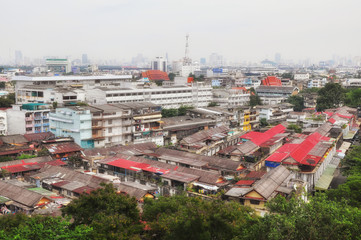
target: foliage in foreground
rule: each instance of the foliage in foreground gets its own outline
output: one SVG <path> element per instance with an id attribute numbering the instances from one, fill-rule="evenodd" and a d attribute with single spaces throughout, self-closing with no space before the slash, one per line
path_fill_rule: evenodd
<path id="1" fill-rule="evenodd" d="M 14 215 L 6 215 L 0 217 L 0 239 L 9 240 L 17 239 L 26 240 L 48 239 L 67 240 L 85 240 L 90 238 L 92 232 L 92 228 L 84 225 L 79 225 L 72 229 L 69 221 L 60 217 L 38 216 L 29 217 L 29 216 L 22 214 L 18 214 Z"/>

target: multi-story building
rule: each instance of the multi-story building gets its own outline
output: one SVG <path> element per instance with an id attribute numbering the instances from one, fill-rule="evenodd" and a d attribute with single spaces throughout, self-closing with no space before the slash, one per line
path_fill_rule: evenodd
<path id="1" fill-rule="evenodd" d="M 46 65 L 48 70 L 54 72 L 62 72 L 67 73 L 71 72 L 71 64 L 70 60 L 66 59 L 46 59 Z"/>
<path id="2" fill-rule="evenodd" d="M 307 87 L 310 88 L 320 88 L 325 86 L 327 82 L 327 79 L 325 78 L 321 78 L 323 79 L 312 79 L 308 81 L 308 83 Z"/>
<path id="3" fill-rule="evenodd" d="M 159 70 L 165 72 L 167 72 L 167 60 L 165 58 L 161 57 L 156 57 L 156 59 L 151 62 L 151 66 L 152 70 Z"/>
<path id="4" fill-rule="evenodd" d="M 278 104 L 282 102 L 285 102 L 288 97 L 292 95 L 296 95 L 297 94 L 299 90 L 297 87 L 293 87 L 271 86 L 261 86 L 256 89 L 256 91 L 261 100 L 264 105 L 273 105 Z"/>
<path id="5" fill-rule="evenodd" d="M 158 145 L 163 145 L 163 132 L 160 127 L 161 117 L 161 107 L 151 103 L 144 102 L 142 103 L 113 104 L 78 107 L 58 108 L 55 113 L 51 113 L 51 131 L 57 136 L 64 136 L 73 137 L 75 142 L 84 148 L 103 147 L 108 147 L 121 144 L 150 142 L 154 142 Z"/>
<path id="6" fill-rule="evenodd" d="M 7 116 L 8 134 L 23 134 L 34 133 L 49 132 L 49 120 L 50 106 L 46 104 L 40 103 L 27 103 L 29 104 L 17 105 L 13 105 L 12 109 L 7 109 Z"/>
<path id="7" fill-rule="evenodd" d="M 206 107 L 212 100 L 212 86 L 202 83 L 194 83 L 190 86 L 174 86 L 154 87 L 136 86 L 137 82 L 129 82 L 130 76 L 88 76 L 40 77 L 16 77 L 12 80 L 16 81 L 16 103 L 23 103 L 33 102 L 44 103 L 57 103 L 59 107 L 79 102 L 86 102 L 93 105 L 113 103 L 147 102 L 151 102 L 164 108 L 178 108 L 183 105 L 192 105 L 196 107 Z"/>
<path id="8" fill-rule="evenodd" d="M 72 137 L 77 144 L 84 148 L 94 148 L 94 141 L 92 138 L 92 122 L 90 110 L 77 106 L 72 107 L 64 108 L 57 108 L 54 112 L 50 113 L 50 129 L 53 134 L 58 137 Z"/>
<path id="9" fill-rule="evenodd" d="M 304 80 L 308 80 L 309 78 L 309 73 L 295 73 L 294 76 L 294 80 L 298 80 L 296 81 L 302 80 L 300 81 Z"/>
<path id="10" fill-rule="evenodd" d="M 288 103 L 282 103 L 284 104 L 274 105 L 262 105 L 257 107 L 259 111 L 259 119 L 263 119 L 262 118 L 266 119 L 268 123 L 279 123 L 285 121 L 290 112 L 293 112 L 293 105 L 292 105 Z"/>
<path id="11" fill-rule="evenodd" d="M 244 131 L 248 131 L 256 129 L 259 127 L 259 112 L 257 108 L 245 107 L 244 107 L 240 110 L 239 111 L 239 127 Z"/>
<path id="12" fill-rule="evenodd" d="M 213 92 L 213 102 L 217 103 L 220 107 L 224 107 L 227 108 L 241 106 L 249 105 L 250 98 L 250 94 L 245 88 L 241 87 L 237 88 L 229 89 L 215 89 L 211 92 Z"/>
<path id="13" fill-rule="evenodd" d="M 7 123 L 7 113 L 5 109 L 4 110 L 0 110 L 0 135 L 7 135 L 8 128 Z"/>
<path id="14" fill-rule="evenodd" d="M 116 89 L 112 88 L 92 89 L 87 90 L 86 97 L 86 101 L 91 104 L 121 103 L 142 102 L 150 102 L 163 107 L 161 108 L 178 108 L 182 106 L 206 107 L 212 100 L 212 90 L 211 86 L 199 83 L 194 83 L 191 87 L 185 86 L 171 86 L 167 87 L 139 88 Z"/>
<path id="15" fill-rule="evenodd" d="M 142 103 L 111 104 L 99 105 L 87 107 L 90 111 L 92 115 L 92 137 L 95 147 L 107 147 L 121 144 L 125 145 L 134 142 L 134 143 L 153 142 L 159 145 L 163 145 L 163 132 L 160 127 L 161 115 L 161 107 L 151 103 L 146 102 Z"/>

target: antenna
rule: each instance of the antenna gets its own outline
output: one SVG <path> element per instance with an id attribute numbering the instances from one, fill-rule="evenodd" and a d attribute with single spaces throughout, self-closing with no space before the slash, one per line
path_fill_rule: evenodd
<path id="1" fill-rule="evenodd" d="M 185 56 L 183 62 L 184 65 L 191 65 L 191 59 L 189 57 L 189 35 L 187 32 L 186 39 L 185 52 Z"/>
<path id="2" fill-rule="evenodd" d="M 186 39 L 185 54 L 185 59 L 188 59 L 189 55 L 189 34 L 186 35 Z"/>

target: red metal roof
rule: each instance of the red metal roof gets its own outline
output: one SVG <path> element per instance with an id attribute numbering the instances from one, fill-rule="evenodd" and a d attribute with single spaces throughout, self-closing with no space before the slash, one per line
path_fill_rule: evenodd
<path id="1" fill-rule="evenodd" d="M 250 186 L 256 181 L 254 180 L 241 180 L 237 182 L 236 185 L 242 185 L 245 186 L 243 185 Z"/>
<path id="2" fill-rule="evenodd" d="M 3 155 L 9 155 L 22 152 L 32 151 L 34 149 L 30 148 L 25 148 L 25 149 L 9 150 L 5 151 L 1 151 L 0 153 L 1 157 Z"/>
<path id="3" fill-rule="evenodd" d="M 46 140 L 50 138 L 54 137 L 54 134 L 50 132 L 46 132 L 42 133 L 38 133 L 24 134 L 24 136 L 29 142 L 33 141 L 37 141 Z"/>
<path id="4" fill-rule="evenodd" d="M 63 143 L 59 143 L 55 144 L 45 145 L 45 146 L 51 154 L 57 154 L 74 152 L 81 151 L 82 149 L 79 145 L 73 142 L 65 142 Z"/>
<path id="5" fill-rule="evenodd" d="M 349 119 L 353 117 L 352 115 L 350 116 L 343 115 L 338 113 L 336 113 L 336 115 L 342 118 L 346 118 Z"/>
<path id="6" fill-rule="evenodd" d="M 282 83 L 280 79 L 274 76 L 270 76 L 266 77 L 266 78 L 262 80 L 262 85 L 271 86 L 282 86 Z"/>
<path id="7" fill-rule="evenodd" d="M 331 119 L 327 120 L 333 124 L 337 121 L 333 118 L 329 118 Z"/>
<path id="8" fill-rule="evenodd" d="M 57 182 L 50 185 L 57 187 L 60 187 L 69 183 L 71 182 L 69 181 L 61 181 Z"/>
<path id="9" fill-rule="evenodd" d="M 86 186 L 84 186 L 73 190 L 72 192 L 74 192 L 80 194 L 86 193 L 89 194 L 96 189 Z"/>
<path id="10" fill-rule="evenodd" d="M 159 70 L 149 70 L 147 71 L 142 73 L 142 77 L 145 78 L 150 78 L 148 79 L 152 81 L 161 80 L 166 80 L 166 81 L 170 80 L 167 73 Z"/>
<path id="11" fill-rule="evenodd" d="M 25 163 L 23 160 L 22 162 L 24 163 L 14 165 L 1 167 L 1 169 L 3 169 L 11 173 L 16 173 L 29 171 L 34 170 L 40 169 L 41 168 L 40 165 L 39 167 L 37 162 L 29 163 Z"/>
<path id="12" fill-rule="evenodd" d="M 246 175 L 245 178 L 250 179 L 261 179 L 263 175 L 264 175 L 268 172 L 262 171 L 252 171 Z"/>
<path id="13" fill-rule="evenodd" d="M 321 157 L 317 156 L 310 155 L 309 152 L 322 140 L 329 140 L 330 138 L 323 136 L 317 132 L 315 132 L 308 136 L 302 143 L 298 144 L 285 144 L 274 153 L 266 159 L 266 161 L 281 162 L 288 157 L 292 157 L 295 160 L 300 164 L 314 166 L 320 161 Z"/>
<path id="14" fill-rule="evenodd" d="M 259 132 L 249 132 L 241 136 L 241 138 L 247 139 L 259 146 L 265 142 L 269 140 L 276 135 L 284 132 L 286 128 L 281 124 L 278 125 L 270 129 L 263 133 Z"/>
<path id="15" fill-rule="evenodd" d="M 153 167 L 149 164 L 144 163 L 140 163 L 124 159 L 117 159 L 117 160 L 106 163 L 109 165 L 134 171 L 138 171 L 142 170 L 155 173 L 161 173 L 163 174 L 168 172 L 170 171 L 166 169 L 162 169 L 154 167 Z"/>

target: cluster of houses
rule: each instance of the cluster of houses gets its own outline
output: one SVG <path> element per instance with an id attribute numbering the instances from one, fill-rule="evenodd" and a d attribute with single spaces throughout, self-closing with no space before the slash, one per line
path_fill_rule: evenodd
<path id="1" fill-rule="evenodd" d="M 72 138 L 57 138 L 51 133 L 37 133 L 22 135 L 0 136 L 1 157 L 13 158 L 0 163 L 2 178 L 0 182 L 0 204 L 4 213 L 20 211 L 31 212 L 35 211 L 40 212 L 47 209 L 59 209 L 50 206 L 57 204 L 61 206 L 65 205 L 72 199 L 101 187 L 102 183 L 112 183 L 120 193 L 128 194 L 135 197 L 140 205 L 145 198 L 156 198 L 163 195 L 173 195 L 185 192 L 189 196 L 197 196 L 208 199 L 221 198 L 227 200 L 234 200 L 253 208 L 261 215 L 266 212 L 265 203 L 278 195 L 289 196 L 293 194 L 306 198 L 305 192 L 320 191 L 328 189 L 338 165 L 357 135 L 360 124 L 356 116 L 356 109 L 342 107 L 337 109 L 330 109 L 321 113 L 303 113 L 298 115 L 297 121 L 303 121 L 304 127 L 302 133 L 296 132 L 291 126 L 295 123 L 286 121 L 257 131 L 235 131 L 227 125 L 218 125 L 200 130 L 200 126 L 209 120 L 200 118 L 192 124 L 187 124 L 187 116 L 175 118 L 183 119 L 184 123 L 170 119 L 163 123 L 172 133 L 170 140 L 176 138 L 179 144 L 162 147 L 152 142 L 87 149 L 76 144 Z M 33 158 L 19 159 L 19 155 L 39 155 L 40 152 L 46 156 Z M 196 110 L 193 114 L 203 114 Z"/>

